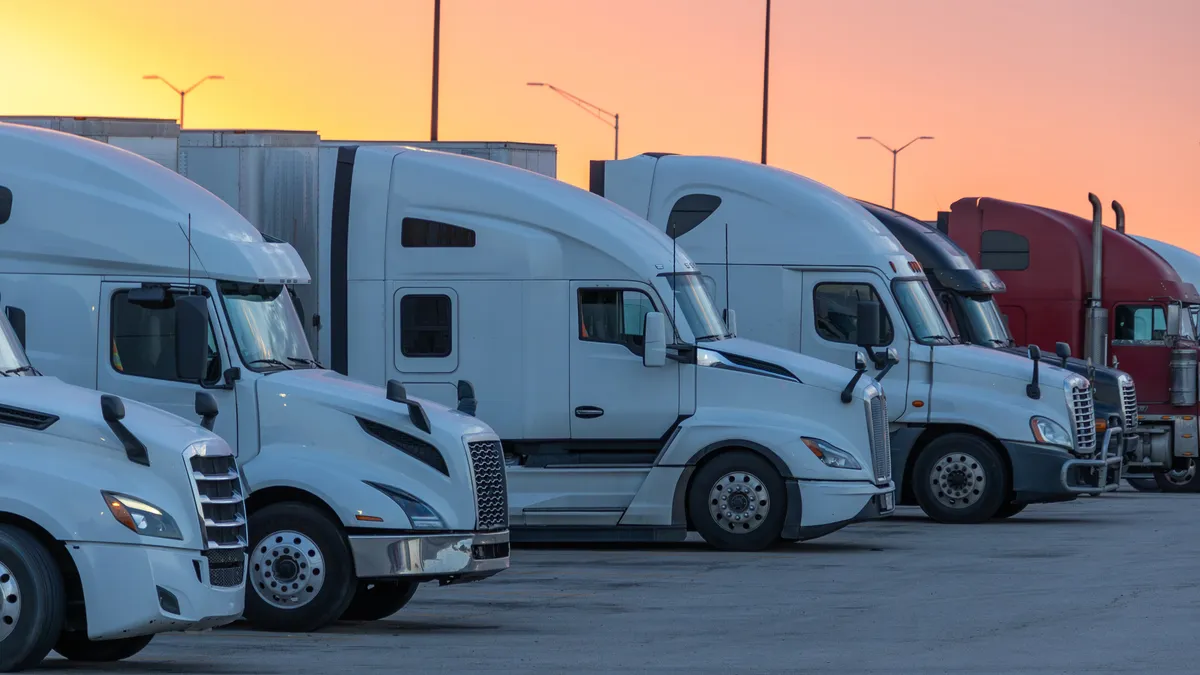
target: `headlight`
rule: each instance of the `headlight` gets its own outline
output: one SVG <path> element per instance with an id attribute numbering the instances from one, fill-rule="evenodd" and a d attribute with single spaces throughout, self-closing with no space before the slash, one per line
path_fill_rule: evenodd
<path id="1" fill-rule="evenodd" d="M 415 529 L 447 529 L 440 515 L 431 507 L 419 499 L 399 489 L 368 481 L 363 481 L 367 484 L 383 493 L 393 500 L 405 513 Z"/>
<path id="2" fill-rule="evenodd" d="M 102 491 L 102 495 L 110 511 L 116 520 L 137 534 L 152 537 L 179 540 L 183 539 L 182 533 L 172 517 L 154 505 L 124 494 Z"/>
<path id="3" fill-rule="evenodd" d="M 862 468 L 856 459 L 849 453 L 819 439 L 805 437 L 801 439 L 814 455 L 829 467 L 854 470 Z"/>
<path id="4" fill-rule="evenodd" d="M 1044 417 L 1036 416 L 1030 420 L 1031 430 L 1038 443 L 1062 446 L 1069 449 L 1073 447 L 1073 441 L 1070 433 L 1063 427 L 1054 421 Z"/>

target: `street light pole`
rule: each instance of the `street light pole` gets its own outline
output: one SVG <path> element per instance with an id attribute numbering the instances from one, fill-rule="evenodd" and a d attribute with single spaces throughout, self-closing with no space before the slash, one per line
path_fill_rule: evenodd
<path id="1" fill-rule="evenodd" d="M 871 136 L 859 136 L 856 140 L 873 140 L 893 155 L 892 187 L 891 208 L 895 209 L 896 182 L 897 164 L 897 159 L 899 152 L 920 140 L 934 140 L 933 136 L 921 136 L 914 139 L 897 149 L 893 149 L 878 139 Z"/>
<path id="2" fill-rule="evenodd" d="M 209 75 L 202 78 L 190 87 L 181 90 L 164 78 L 158 75 L 144 75 L 143 80 L 157 80 L 161 81 L 180 96 L 180 105 L 179 124 L 181 128 L 184 126 L 185 101 L 186 95 L 208 80 L 223 80 L 225 76 L 219 75 Z"/>
<path id="3" fill-rule="evenodd" d="M 438 120 L 439 86 L 440 44 L 440 14 L 441 0 L 434 0 L 434 7 L 433 65 L 432 82 L 431 137 L 431 141 L 438 141 Z"/>
<path id="4" fill-rule="evenodd" d="M 539 82 L 529 82 L 526 86 L 541 87 L 546 87 L 578 106 L 593 116 L 614 128 L 614 159 L 619 159 L 619 114 L 607 111 L 551 84 Z M 603 116 L 612 117 L 611 122 Z"/>
<path id="5" fill-rule="evenodd" d="M 769 77 L 770 37 L 770 22 L 771 0 L 766 0 L 765 36 L 764 53 L 764 65 L 762 121 L 761 164 L 767 164 L 768 120 L 768 99 Z"/>

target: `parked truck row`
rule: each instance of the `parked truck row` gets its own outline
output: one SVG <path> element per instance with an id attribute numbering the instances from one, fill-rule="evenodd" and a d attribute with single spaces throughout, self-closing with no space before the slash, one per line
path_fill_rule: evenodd
<path id="1" fill-rule="evenodd" d="M 322 141 L 314 131 L 186 130 L 161 120 L 22 117 L 0 127 L 0 304 L 5 310 L 0 351 L 16 381 L 48 382 L 43 406 L 28 394 L 7 418 L 0 380 L 0 434 L 55 448 L 23 459 L 29 493 L 0 494 L 0 570 L 18 568 L 33 597 L 0 605 L 17 630 L 0 623 L 0 670 L 31 666 L 52 648 L 67 656 L 77 646 L 245 619 L 263 630 L 309 631 L 342 619 L 373 620 L 401 610 L 421 583 L 483 580 L 508 568 L 510 541 L 678 541 L 695 531 L 716 548 L 745 551 L 822 536 L 912 503 L 939 522 L 974 523 L 1012 516 L 1030 506 L 1116 490 L 1123 473 L 1173 486 L 1194 472 L 1196 372 L 1193 285 L 1156 278 L 1162 315 L 1142 318 L 1170 349 L 1172 407 L 1135 401 L 1134 385 L 1158 395 L 1134 352 L 1109 368 L 1106 338 L 1051 333 L 1042 317 L 1013 321 L 1013 313 L 1060 292 L 1056 309 L 1100 330 L 1103 305 L 1124 297 L 1095 278 L 1095 295 L 1072 297 L 1077 280 L 1025 293 L 1006 273 L 1042 266 L 1045 254 L 1015 251 L 1010 237 L 982 261 L 963 199 L 933 226 L 849 197 L 791 172 L 726 158 L 653 154 L 592 163 L 590 191 L 556 181 L 552 146 Z M 158 583 L 155 608 L 114 633 L 91 615 L 109 593 L 143 594 L 156 577 L 127 591 L 100 584 L 76 542 L 118 543 L 124 556 L 180 556 L 161 565 L 195 577 Z M 71 497 L 100 494 L 114 521 L 94 521 L 97 509 L 77 504 L 95 535 L 47 524 L 45 495 L 71 488 Z M 28 607 L 59 607 L 64 627 L 29 629 Z M 53 454 L 90 451 L 113 468 L 72 461 L 65 475 Z M 29 570 L 48 558 L 61 576 L 59 589 Z M 61 431 L 101 419 L 112 436 Z M 1036 343 L 1052 337 L 1057 358 L 1043 357 Z M 172 523 L 180 537 L 145 544 Z M 1141 330 L 1135 311 L 1119 330 Z"/>

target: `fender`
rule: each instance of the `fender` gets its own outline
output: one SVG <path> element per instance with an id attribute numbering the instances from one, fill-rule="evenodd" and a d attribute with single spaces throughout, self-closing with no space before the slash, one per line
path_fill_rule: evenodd
<path id="1" fill-rule="evenodd" d="M 1069 431 L 1072 427 L 1064 389 L 1044 386 L 1042 398 L 1038 400 L 1027 399 L 1022 392 L 1019 396 L 1002 386 L 999 392 L 990 387 L 981 387 L 976 383 L 939 380 L 935 386 L 928 422 L 930 426 L 952 424 L 974 427 L 993 438 L 1035 442 L 1030 425 L 1031 417 L 1038 415 L 1052 419 Z M 1005 378 L 1005 384 L 1016 384 L 1023 387 L 1025 383 Z M 944 374 L 952 368 L 943 367 L 940 372 Z"/>

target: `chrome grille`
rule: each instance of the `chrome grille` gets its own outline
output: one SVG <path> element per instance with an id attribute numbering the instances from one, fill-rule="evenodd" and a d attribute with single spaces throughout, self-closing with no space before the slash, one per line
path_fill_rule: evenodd
<path id="1" fill-rule="evenodd" d="M 1121 383 L 1121 401 L 1123 413 L 1123 427 L 1126 432 L 1131 431 L 1137 427 L 1138 421 L 1138 416 L 1137 403 L 1134 383 L 1131 378 L 1122 378 Z"/>
<path id="2" fill-rule="evenodd" d="M 244 550 L 247 544 L 248 536 L 242 485 L 235 459 L 231 454 L 192 454 L 188 459 L 203 527 L 207 550 Z"/>
<path id="3" fill-rule="evenodd" d="M 477 528 L 484 531 L 505 529 L 508 525 L 508 510 L 506 476 L 502 447 L 500 441 L 477 441 L 468 443 L 475 488 L 477 511 Z"/>
<path id="4" fill-rule="evenodd" d="M 892 476 L 892 464 L 886 395 L 878 394 L 870 398 L 868 404 L 868 428 L 870 436 L 871 451 L 874 475 L 877 482 L 882 483 L 890 481 Z"/>
<path id="5" fill-rule="evenodd" d="M 1073 382 L 1069 394 L 1069 398 L 1072 410 L 1075 435 L 1075 450 L 1082 454 L 1089 454 L 1095 451 L 1096 445 L 1095 414 L 1093 396 L 1090 385 L 1085 381 L 1081 382 Z"/>
<path id="6" fill-rule="evenodd" d="M 204 551 L 203 555 L 208 560 L 209 574 L 209 582 L 212 586 L 226 588 L 235 587 L 241 584 L 244 580 L 246 555 L 242 550 L 224 549 Z"/>

